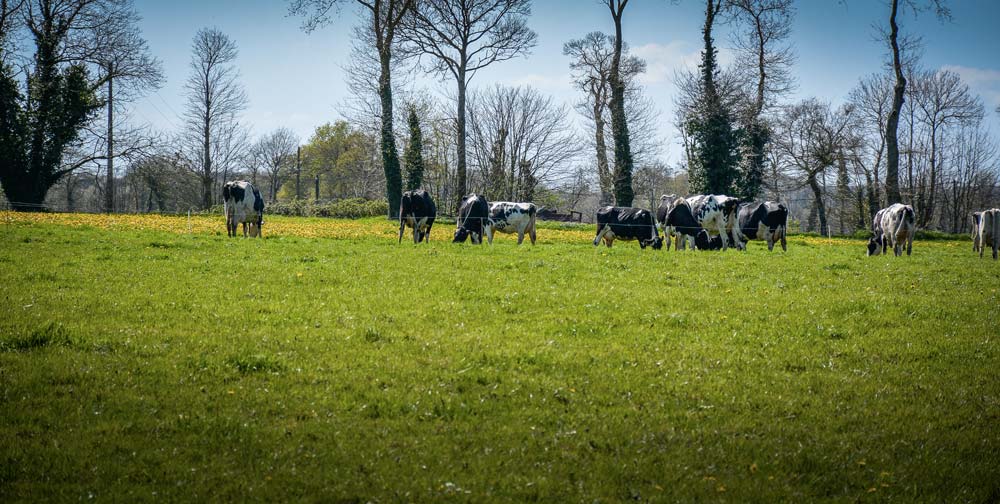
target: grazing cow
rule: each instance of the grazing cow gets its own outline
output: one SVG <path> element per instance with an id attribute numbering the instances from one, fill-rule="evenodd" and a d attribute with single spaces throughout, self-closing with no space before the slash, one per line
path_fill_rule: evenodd
<path id="1" fill-rule="evenodd" d="M 407 191 L 403 193 L 400 204 L 400 211 L 399 218 L 400 222 L 398 243 L 401 243 L 404 227 L 413 228 L 413 237 L 414 243 L 427 242 L 433 224 L 436 217 L 436 207 L 430 195 L 424 190 Z"/>
<path id="2" fill-rule="evenodd" d="M 971 233 L 973 241 L 973 252 L 979 252 L 981 247 L 980 240 L 980 228 L 983 212 L 975 212 L 971 214 L 972 220 L 972 229 Z"/>
<path id="3" fill-rule="evenodd" d="M 704 233 L 704 240 L 707 240 L 703 247 L 698 247 L 699 250 L 723 250 L 723 244 L 722 235 L 720 235 L 709 237 L 707 231 L 703 230 L 699 233 Z M 726 235 L 729 241 L 736 243 L 740 243 L 729 231 Z"/>
<path id="4" fill-rule="evenodd" d="M 242 181 L 232 181 L 224 184 L 223 189 L 224 212 L 226 216 L 227 236 L 233 237 L 237 236 L 237 224 L 242 224 L 244 237 L 248 237 L 248 227 L 250 237 L 257 237 L 262 236 L 264 202 L 259 192 L 250 182 Z"/>
<path id="5" fill-rule="evenodd" d="M 599 208 L 596 214 L 597 228 L 597 233 L 593 242 L 594 246 L 598 245 L 602 238 L 607 246 L 611 247 L 615 238 L 628 241 L 637 239 L 642 249 L 650 245 L 656 250 L 662 248 L 663 240 L 659 235 L 652 214 L 644 209 L 628 207 L 608 207 Z"/>
<path id="6" fill-rule="evenodd" d="M 998 259 L 998 249 L 1000 249 L 1000 209 L 995 208 L 981 212 L 981 218 L 979 227 L 979 254 L 982 259 L 984 252 L 987 248 L 992 248 L 992 256 L 994 260 Z"/>
<path id="7" fill-rule="evenodd" d="M 910 206 L 897 203 L 877 211 L 873 223 L 874 236 L 868 242 L 868 255 L 871 256 L 886 253 L 888 247 L 892 248 L 896 256 L 902 256 L 902 248 L 905 243 L 907 256 L 911 254 L 913 237 L 916 229 L 914 209 Z"/>
<path id="8" fill-rule="evenodd" d="M 676 246 L 678 250 L 684 249 L 689 241 L 692 249 L 707 249 L 710 245 L 708 234 L 694 216 L 690 206 L 684 198 L 677 198 L 673 201 L 664 201 L 670 196 L 663 196 L 657 211 L 664 232 L 668 250 L 670 246 L 671 236 L 676 236 Z"/>
<path id="9" fill-rule="evenodd" d="M 776 202 L 766 201 L 762 203 L 741 203 L 738 207 L 737 213 L 740 231 L 746 240 L 767 240 L 768 250 L 772 252 L 775 242 L 779 241 L 783 250 L 787 252 L 786 234 L 788 211 L 784 205 Z"/>
<path id="10" fill-rule="evenodd" d="M 686 198 L 698 223 L 711 234 L 717 234 L 721 237 L 724 251 L 728 248 L 728 233 L 736 238 L 735 244 L 739 250 L 743 248 L 742 242 L 744 241 L 738 225 L 736 211 L 739 204 L 739 199 L 722 195 L 697 195 Z"/>
<path id="11" fill-rule="evenodd" d="M 488 222 L 486 232 L 489 244 L 492 244 L 495 231 L 506 233 L 518 232 L 518 246 L 523 242 L 525 233 L 528 233 L 532 246 L 536 240 L 536 206 L 532 203 L 494 202 L 490 204 L 490 218 Z"/>
<path id="12" fill-rule="evenodd" d="M 454 236 L 453 243 L 464 243 L 471 235 L 471 240 L 473 244 L 481 244 L 483 238 L 490 226 L 489 219 L 490 208 L 486 198 L 482 195 L 470 194 L 463 198 L 459 211 L 456 224 L 457 228 Z"/>

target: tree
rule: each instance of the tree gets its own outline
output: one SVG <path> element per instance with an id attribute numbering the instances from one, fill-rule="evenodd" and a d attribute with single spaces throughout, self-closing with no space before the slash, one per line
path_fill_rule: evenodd
<path id="1" fill-rule="evenodd" d="M 859 126 L 858 133 L 867 139 L 859 151 L 868 150 L 869 156 L 856 156 L 853 161 L 864 172 L 869 213 L 868 222 L 872 220 L 876 212 L 882 207 L 880 172 L 886 148 L 886 124 L 891 104 L 893 85 L 891 76 L 884 73 L 877 73 L 861 79 L 856 87 L 850 92 L 849 100 L 855 112 Z"/>
<path id="2" fill-rule="evenodd" d="M 467 134 L 466 115 L 467 87 L 476 72 L 496 62 L 508 60 L 527 53 L 536 44 L 537 36 L 525 23 L 530 13 L 530 0 L 427 0 L 420 3 L 407 18 L 403 33 L 412 55 L 426 55 L 431 58 L 430 69 L 443 76 L 451 75 L 457 85 L 457 104 L 456 123 L 457 145 L 457 191 L 453 203 L 455 209 L 467 190 Z"/>
<path id="3" fill-rule="evenodd" d="M 712 33 L 713 26 L 722 6 L 722 0 L 706 0 L 706 16 L 702 32 L 704 44 L 698 84 L 698 98 L 684 121 L 685 134 L 690 145 L 689 168 L 689 181 L 691 191 L 696 193 L 733 194 L 739 178 L 737 167 L 739 134 L 733 127 L 732 110 L 723 99 L 717 86 L 719 71 Z"/>
<path id="4" fill-rule="evenodd" d="M 914 83 L 914 100 L 924 126 L 927 128 L 930 142 L 929 151 L 929 179 L 927 201 L 919 208 L 918 226 L 927 227 L 931 222 L 934 211 L 940 165 L 940 138 L 942 129 L 958 124 L 969 124 L 978 123 L 984 116 L 985 108 L 979 98 L 970 92 L 968 85 L 964 84 L 958 75 L 949 71 L 921 73 Z"/>
<path id="5" fill-rule="evenodd" d="M 899 152 L 897 132 L 907 84 L 903 69 L 899 39 L 899 29 L 897 21 L 900 0 L 890 0 L 890 8 L 888 40 L 891 52 L 892 66 L 895 78 L 892 103 L 886 123 L 886 189 L 888 204 L 901 202 L 899 187 Z M 950 12 L 943 5 L 943 0 L 930 0 L 931 5 L 933 5 L 939 18 L 944 19 L 950 18 Z M 904 5 L 908 6 L 915 12 L 921 11 L 921 4 L 916 0 L 902 0 Z"/>
<path id="6" fill-rule="evenodd" d="M 163 81 L 162 63 L 150 55 L 146 41 L 142 37 L 137 24 L 142 20 L 131 5 L 131 0 L 127 0 L 114 5 L 105 22 L 91 26 L 93 47 L 77 47 L 82 53 L 79 58 L 96 66 L 101 80 L 106 85 L 104 99 L 107 110 L 107 131 L 104 141 L 106 149 L 106 177 L 104 209 L 109 212 L 115 211 L 115 174 L 114 161 L 121 153 L 115 151 L 115 127 L 114 118 L 116 94 L 115 84 L 119 85 L 117 98 L 127 101 L 142 91 L 159 88 Z"/>
<path id="7" fill-rule="evenodd" d="M 631 206 L 634 198 L 634 191 L 632 187 L 632 179 L 633 163 L 625 105 L 625 81 L 623 77 L 621 57 L 623 49 L 622 24 L 622 17 L 629 0 L 603 0 L 609 9 L 615 24 L 615 36 L 609 80 L 611 88 L 611 101 L 610 106 L 615 158 L 614 189 L 617 206 Z"/>
<path id="8" fill-rule="evenodd" d="M 13 209 L 21 211 L 39 209 L 50 187 L 62 177 L 95 157 L 79 160 L 64 166 L 64 152 L 79 142 L 82 131 L 102 105 L 93 91 L 103 83 L 93 80 L 85 66 L 75 55 L 64 50 L 70 42 L 90 47 L 93 41 L 78 35 L 94 22 L 107 21 L 108 0 L 79 0 L 56 2 L 38 0 L 19 4 L 15 13 L 11 4 L 0 5 L 6 18 L 0 21 L 11 26 L 13 15 L 17 15 L 35 43 L 34 56 L 26 67 L 24 89 L 20 88 L 11 65 L 5 61 L 6 53 L 0 60 L 0 182 Z"/>
<path id="9" fill-rule="evenodd" d="M 374 45 L 379 57 L 379 74 L 378 83 L 381 113 L 381 142 L 380 147 L 386 183 L 386 195 L 389 205 L 388 218 L 398 217 L 402 188 L 400 166 L 395 141 L 393 122 L 392 65 L 393 51 L 397 44 L 397 31 L 404 19 L 414 8 L 416 0 L 355 0 L 369 12 L 367 35 L 374 39 Z M 329 11 L 341 4 L 343 0 L 292 0 L 288 10 L 291 14 L 308 16 L 302 28 L 309 32 L 330 21 Z"/>
<path id="10" fill-rule="evenodd" d="M 746 94 L 753 97 L 745 108 L 741 118 L 743 133 L 740 137 L 740 172 L 736 196 L 753 200 L 761 190 L 765 170 L 766 152 L 771 133 L 770 129 L 763 116 L 766 110 L 773 105 L 775 99 L 791 91 L 794 82 L 790 71 L 795 59 L 790 47 L 784 43 L 790 34 L 793 11 L 792 0 L 726 0 L 728 10 L 742 30 L 734 38 L 737 54 L 736 71 L 748 85 L 755 87 Z"/>
<path id="11" fill-rule="evenodd" d="M 258 164 L 268 176 L 269 184 L 269 199 L 274 202 L 280 187 L 283 170 L 289 169 L 294 166 L 299 139 L 289 128 L 279 128 L 265 135 L 259 139 L 253 148 L 254 155 L 259 160 Z"/>
<path id="12" fill-rule="evenodd" d="M 506 87 L 498 85 L 470 95 L 470 115 L 473 162 L 488 198 L 512 201 L 531 201 L 538 185 L 559 182 L 573 174 L 565 171 L 580 152 L 579 144 L 570 124 L 566 121 L 567 109 L 530 87 Z"/>
<path id="13" fill-rule="evenodd" d="M 594 144 L 596 155 L 598 181 L 601 193 L 600 205 L 611 205 L 614 200 L 614 175 L 609 165 L 606 139 L 607 135 L 608 117 L 612 93 L 610 79 L 614 53 L 614 38 L 601 32 L 591 32 L 583 38 L 569 41 L 563 46 L 563 54 L 573 58 L 570 64 L 575 85 L 585 93 L 585 98 L 577 107 L 593 124 Z M 646 63 L 638 57 L 626 55 L 620 63 L 620 78 L 625 82 L 626 92 L 626 99 L 641 100 L 640 88 L 635 84 L 636 77 L 645 71 Z M 636 107 L 637 112 L 653 110 L 647 107 Z M 627 115 L 626 123 L 633 123 L 636 118 Z M 622 50 L 627 53 L 627 45 L 623 44 Z"/>
<path id="14" fill-rule="evenodd" d="M 202 207 L 208 209 L 213 203 L 213 190 L 217 168 L 214 163 L 219 157 L 228 158 L 234 155 L 237 146 L 242 144 L 237 116 L 248 106 L 248 100 L 239 79 L 239 73 L 234 64 L 238 54 L 237 46 L 229 37 L 217 29 L 202 29 L 195 35 L 192 46 L 191 73 L 184 86 L 185 94 L 188 102 L 183 117 L 185 123 L 184 140 L 190 155 L 191 169 L 200 175 L 202 183 Z"/>
<path id="15" fill-rule="evenodd" d="M 851 132 L 854 125 L 853 108 L 848 105 L 834 112 L 829 105 L 812 98 L 786 108 L 777 119 L 777 133 L 775 137 L 775 149 L 780 152 L 780 159 L 786 164 L 782 168 L 811 189 L 814 197 L 813 206 L 814 215 L 818 218 L 818 231 L 823 235 L 829 234 L 824 197 L 824 184 L 820 183 L 827 169 L 856 147 L 856 140 Z"/>
<path id="16" fill-rule="evenodd" d="M 406 163 L 407 182 L 406 187 L 407 190 L 415 190 L 421 188 L 422 184 L 424 170 L 422 133 L 420 127 L 419 119 L 415 107 L 410 107 L 408 120 L 410 132 L 410 138 L 404 156 Z"/>

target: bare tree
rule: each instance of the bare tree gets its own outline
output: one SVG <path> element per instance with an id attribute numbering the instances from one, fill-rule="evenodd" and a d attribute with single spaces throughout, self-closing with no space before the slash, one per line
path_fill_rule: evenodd
<path id="1" fill-rule="evenodd" d="M 115 84 L 119 85 L 117 99 L 127 102 L 144 91 L 159 88 L 164 80 L 161 62 L 150 54 L 147 44 L 138 27 L 141 18 L 134 9 L 130 0 L 126 0 L 113 4 L 106 15 L 107 21 L 91 27 L 93 43 L 77 48 L 86 52 L 79 57 L 90 62 L 98 68 L 99 80 L 105 83 L 104 99 L 107 110 L 107 126 L 104 141 L 106 152 L 106 176 L 104 209 L 109 212 L 115 211 L 115 175 L 114 160 L 121 155 L 115 151 L 115 107 L 116 93 Z"/>
<path id="2" fill-rule="evenodd" d="M 752 89 L 747 95 L 751 97 L 749 114 L 753 117 L 758 117 L 774 104 L 775 99 L 785 95 L 794 89 L 794 78 L 791 73 L 791 68 L 795 61 L 795 56 L 787 40 L 791 33 L 794 10 L 792 0 L 726 0 L 728 11 L 741 29 L 733 32 L 733 44 L 737 51 L 735 66 L 737 72 Z"/>
<path id="3" fill-rule="evenodd" d="M 815 99 L 808 99 L 798 104 L 787 107 L 778 118 L 775 139 L 775 149 L 781 152 L 780 158 L 785 164 L 783 168 L 794 175 L 803 185 L 807 185 L 813 192 L 813 211 L 818 220 L 818 231 L 824 235 L 829 233 L 824 198 L 824 185 L 821 181 L 827 169 L 831 167 L 844 156 L 845 152 L 854 148 L 855 139 L 852 133 L 853 121 L 853 107 L 847 106 L 833 112 L 828 104 L 822 103 Z"/>
<path id="4" fill-rule="evenodd" d="M 958 75 L 949 71 L 923 72 L 914 82 L 914 102 L 929 136 L 929 180 L 926 201 L 921 201 L 918 225 L 923 228 L 931 224 L 935 208 L 935 200 L 940 168 L 940 137 L 942 129 L 957 124 L 976 124 L 985 116 L 985 108 L 980 99 L 971 93 L 968 86 L 962 82 Z"/>
<path id="5" fill-rule="evenodd" d="M 470 120 L 474 163 L 488 198 L 516 201 L 532 201 L 537 186 L 562 182 L 571 177 L 570 165 L 580 152 L 580 145 L 570 125 L 566 120 L 567 109 L 529 87 L 505 87 L 498 85 L 485 91 L 470 95 Z"/>
<path id="6" fill-rule="evenodd" d="M 465 193 L 467 186 L 466 104 L 467 88 L 476 72 L 496 62 L 508 60 L 527 53 L 536 44 L 537 36 L 527 25 L 527 18 L 530 14 L 530 0 L 424 0 L 407 18 L 403 32 L 411 53 L 418 56 L 425 55 L 430 57 L 429 68 L 441 75 L 454 77 L 457 85 L 456 131 L 457 135 L 457 197 L 452 198 L 457 209 L 458 198 Z"/>
<path id="7" fill-rule="evenodd" d="M 583 38 L 569 41 L 563 46 L 563 54 L 573 58 L 570 64 L 575 85 L 585 93 L 585 97 L 578 105 L 578 110 L 592 122 L 597 165 L 597 175 L 601 193 L 600 204 L 609 206 L 614 200 L 614 176 L 608 160 L 607 131 L 612 94 L 611 83 L 611 70 L 614 54 L 614 38 L 601 32 L 591 32 Z M 641 89 L 637 84 L 637 76 L 645 71 L 646 65 L 642 58 L 626 55 L 621 63 L 620 74 L 626 85 L 626 100 L 630 102 L 641 101 Z M 651 110 L 644 107 L 634 107 L 636 112 Z M 627 45 L 623 44 L 622 50 L 628 53 Z M 635 118 L 627 117 L 627 122 L 632 122 Z"/>
<path id="8" fill-rule="evenodd" d="M 392 73 L 393 52 L 397 44 L 397 31 L 406 15 L 414 8 L 417 0 L 356 0 L 358 4 L 364 7 L 369 13 L 367 24 L 362 31 L 365 37 L 370 39 L 378 55 L 379 68 L 377 81 L 381 120 L 381 148 L 382 162 L 386 183 L 386 197 L 389 203 L 389 218 L 398 215 L 398 206 L 401 195 L 402 180 L 394 133 Z M 342 4 L 344 0 L 292 0 L 288 12 L 297 15 L 306 15 L 306 20 L 302 27 L 308 32 L 330 22 L 330 11 Z"/>
<path id="9" fill-rule="evenodd" d="M 890 0 L 889 32 L 887 37 L 891 53 L 893 70 L 895 78 L 892 103 L 886 123 L 886 187 L 887 198 L 889 203 L 896 203 L 901 201 L 899 186 L 899 150 L 897 133 L 900 114 L 903 105 L 907 82 L 904 73 L 904 65 L 901 55 L 897 18 L 901 0 Z M 929 0 L 940 19 L 950 19 L 950 12 L 944 5 L 942 0 Z M 903 4 L 915 12 L 922 10 L 923 4 L 918 0 L 902 0 Z"/>
<path id="10" fill-rule="evenodd" d="M 858 121 L 860 135 L 866 139 L 858 154 L 853 160 L 856 167 L 860 168 L 866 181 L 868 207 L 869 211 L 868 221 L 874 218 L 875 212 L 882 207 L 880 172 L 884 157 L 886 141 L 885 137 L 886 125 L 892 98 L 893 86 L 890 75 L 883 73 L 877 73 L 861 79 L 858 84 L 850 93 L 849 100 L 853 107 Z"/>
<path id="11" fill-rule="evenodd" d="M 269 178 L 269 201 L 275 201 L 280 186 L 283 171 L 291 168 L 295 165 L 296 151 L 299 144 L 299 138 L 288 128 L 279 128 L 260 138 L 253 147 L 254 157 L 258 160 L 257 164 L 262 168 Z"/>
<path id="12" fill-rule="evenodd" d="M 191 73 L 184 86 L 185 93 L 188 103 L 184 113 L 185 129 L 182 134 L 192 169 L 200 175 L 202 183 L 202 206 L 207 209 L 212 205 L 216 170 L 215 159 L 221 155 L 230 155 L 237 142 L 220 142 L 220 135 L 231 141 L 238 122 L 238 116 L 249 104 L 242 85 L 239 81 L 239 73 L 234 63 L 238 53 L 236 43 L 216 28 L 200 30 L 195 36 L 192 47 Z"/>

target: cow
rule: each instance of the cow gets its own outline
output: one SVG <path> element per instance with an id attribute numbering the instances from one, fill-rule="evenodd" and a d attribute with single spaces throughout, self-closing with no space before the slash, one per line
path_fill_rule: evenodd
<path id="1" fill-rule="evenodd" d="M 464 197 L 461 203 L 456 224 L 456 231 L 454 236 L 453 243 L 463 243 L 470 237 L 473 244 L 481 244 L 484 235 L 486 235 L 490 225 L 490 218 L 489 220 L 490 208 L 488 202 L 484 195 L 470 194 Z"/>
<path id="2" fill-rule="evenodd" d="M 405 227 L 413 228 L 413 243 L 428 242 L 430 232 L 436 216 L 436 207 L 430 195 L 427 191 L 420 189 L 404 192 L 401 198 L 399 218 L 400 222 L 398 244 L 401 241 Z"/>
<path id="3" fill-rule="evenodd" d="M 738 206 L 737 215 L 740 233 L 744 236 L 745 240 L 766 240 L 769 251 L 773 251 L 774 245 L 779 240 L 783 251 L 787 251 L 786 234 L 788 211 L 783 204 L 771 201 L 766 201 L 762 203 L 742 203 Z"/>
<path id="4" fill-rule="evenodd" d="M 710 245 L 708 234 L 694 217 L 691 207 L 684 198 L 676 198 L 672 201 L 668 201 L 670 196 L 666 195 L 661 198 L 661 203 L 657 210 L 658 217 L 664 232 L 668 251 L 670 247 L 671 236 L 676 236 L 676 244 L 677 250 L 684 249 L 689 241 L 692 249 L 698 248 L 707 249 Z M 704 236 L 699 235 L 704 231 Z"/>
<path id="5" fill-rule="evenodd" d="M 719 235 L 723 243 L 723 250 L 728 249 L 728 234 L 732 234 L 736 238 L 735 243 L 738 249 L 743 249 L 743 238 L 738 225 L 736 212 L 740 199 L 722 195 L 697 195 L 685 198 L 692 210 L 693 215 L 700 225 L 710 233 Z"/>
<path id="6" fill-rule="evenodd" d="M 971 214 L 972 220 L 972 229 L 971 233 L 973 242 L 973 252 L 979 252 L 981 247 L 980 242 L 980 228 L 983 212 L 981 211 L 979 212 L 975 212 Z"/>
<path id="7" fill-rule="evenodd" d="M 249 227 L 249 237 L 261 237 L 262 233 L 264 202 L 258 190 L 250 182 L 242 181 L 232 181 L 224 184 L 223 189 L 224 212 L 226 217 L 227 236 L 237 237 L 237 224 L 242 224 L 244 237 L 247 237 Z"/>
<path id="8" fill-rule="evenodd" d="M 873 231 L 874 235 L 868 242 L 868 256 L 875 256 L 885 252 L 888 247 L 892 248 L 896 256 L 902 256 L 902 246 L 906 244 L 906 252 L 909 257 L 911 253 L 913 240 L 916 227 L 914 210 L 911 206 L 897 203 L 886 208 L 880 209 L 876 214 L 873 220 Z"/>
<path id="9" fill-rule="evenodd" d="M 526 232 L 533 246 L 536 240 L 536 219 L 537 207 L 532 203 L 494 202 L 490 204 L 490 218 L 487 224 L 486 234 L 488 239 L 488 243 L 492 244 L 495 231 L 518 234 L 518 246 L 522 243 Z"/>
<path id="10" fill-rule="evenodd" d="M 994 260 L 998 259 L 998 249 L 1000 249 L 1000 209 L 995 208 L 981 212 L 981 219 L 978 227 L 979 235 L 979 250 L 980 258 L 984 256 L 984 251 L 988 248 L 992 248 L 992 256 Z"/>
<path id="11" fill-rule="evenodd" d="M 703 230 L 699 232 L 704 234 L 705 245 L 697 247 L 700 250 L 723 250 L 723 244 L 722 235 L 718 235 L 710 237 L 708 236 L 707 231 Z M 731 232 L 727 232 L 726 234 L 728 241 L 735 243 L 739 243 L 739 240 L 736 239 Z M 699 239 L 697 236 L 695 240 Z M 744 241 L 743 245 L 745 245 Z"/>
<path id="12" fill-rule="evenodd" d="M 638 239 L 641 250 L 651 245 L 655 251 L 662 248 L 663 240 L 659 235 L 653 216 L 648 210 L 630 207 L 615 207 L 607 206 L 599 209 L 596 214 L 597 228 L 597 233 L 592 243 L 597 247 L 602 238 L 607 246 L 611 247 L 615 238 L 628 241 Z"/>

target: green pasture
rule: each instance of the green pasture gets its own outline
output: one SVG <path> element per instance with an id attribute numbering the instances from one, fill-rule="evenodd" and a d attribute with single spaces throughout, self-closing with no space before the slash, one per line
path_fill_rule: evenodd
<path id="1" fill-rule="evenodd" d="M 998 502 L 1000 493 L 1000 263 L 973 255 L 970 241 L 916 241 L 912 257 L 865 257 L 863 241 L 791 237 L 787 254 L 753 241 L 748 252 L 709 253 L 642 250 L 634 242 L 594 248 L 591 228 L 553 240 L 517 247 L 510 236 L 500 236 L 494 246 L 452 245 L 445 225 L 426 244 L 396 243 L 393 222 L 367 220 L 371 237 L 340 239 L 273 234 L 262 240 L 229 239 L 212 234 L 15 222 L 0 223 L 0 502 L 74 501 L 495 502 L 699 502 Z"/>

